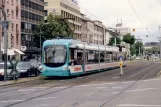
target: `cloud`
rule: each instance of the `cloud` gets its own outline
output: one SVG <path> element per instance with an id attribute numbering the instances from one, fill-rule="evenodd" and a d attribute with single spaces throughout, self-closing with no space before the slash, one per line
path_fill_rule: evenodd
<path id="1" fill-rule="evenodd" d="M 117 19 L 121 20 L 122 17 L 124 27 L 125 26 L 128 26 L 132 28 L 148 28 L 154 32 L 157 32 L 157 27 L 160 23 L 161 25 L 161 0 L 130 0 L 132 5 L 140 19 L 141 19 L 142 23 L 139 21 L 136 15 L 130 5 L 128 1 L 128 0 L 88 0 L 79 0 L 80 8 L 81 6 L 81 11 L 89 16 L 90 16 L 90 18 L 95 20 L 97 19 L 101 21 L 107 26 L 115 26 L 116 22 L 117 24 Z M 144 33 L 148 33 L 146 30 Z M 137 34 L 139 35 L 139 31 Z"/>

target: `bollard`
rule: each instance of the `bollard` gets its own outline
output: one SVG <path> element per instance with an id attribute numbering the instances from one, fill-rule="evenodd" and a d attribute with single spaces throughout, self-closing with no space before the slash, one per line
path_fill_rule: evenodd
<path id="1" fill-rule="evenodd" d="M 120 76 L 124 75 L 123 74 L 123 70 L 122 68 L 123 66 L 123 62 L 121 61 L 119 62 L 120 70 Z"/>

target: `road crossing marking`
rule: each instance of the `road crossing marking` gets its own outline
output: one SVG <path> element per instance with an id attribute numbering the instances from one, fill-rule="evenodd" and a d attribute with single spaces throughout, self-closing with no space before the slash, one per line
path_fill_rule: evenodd
<path id="1" fill-rule="evenodd" d="M 132 83 L 136 81 L 129 81 L 127 82 L 121 82 L 124 84 Z"/>
<path id="2" fill-rule="evenodd" d="M 116 94 L 121 93 L 119 92 L 113 92 L 111 93 Z"/>
<path id="3" fill-rule="evenodd" d="M 37 89 L 22 89 L 20 90 L 16 90 L 19 91 L 23 92 L 26 91 L 33 91 Z"/>
<path id="4" fill-rule="evenodd" d="M 121 107 L 161 107 L 161 105 L 143 105 L 131 104 L 120 104 L 116 106 Z"/>
<path id="5" fill-rule="evenodd" d="M 112 87 L 112 89 L 122 89 L 122 87 Z"/>
<path id="6" fill-rule="evenodd" d="M 15 102 L 26 101 L 24 100 L 9 100 L 7 101 L 0 101 L 0 103 L 4 103 Z"/>
<path id="7" fill-rule="evenodd" d="M 154 90 L 156 88 L 145 88 L 147 89 L 143 89 L 131 90 L 125 92 L 132 92 L 145 91 L 150 90 Z"/>
<path id="8" fill-rule="evenodd" d="M 119 77 L 113 77 L 111 78 L 116 79 L 121 78 Z"/>
<path id="9" fill-rule="evenodd" d="M 50 105 L 46 104 L 41 105 L 35 106 L 38 107 L 48 107 Z"/>
<path id="10" fill-rule="evenodd" d="M 100 89 L 107 88 L 109 87 L 96 87 L 96 89 Z"/>
<path id="11" fill-rule="evenodd" d="M 33 100 L 41 100 L 52 99 L 56 99 L 58 97 L 48 97 L 44 98 L 40 98 L 32 99 Z"/>

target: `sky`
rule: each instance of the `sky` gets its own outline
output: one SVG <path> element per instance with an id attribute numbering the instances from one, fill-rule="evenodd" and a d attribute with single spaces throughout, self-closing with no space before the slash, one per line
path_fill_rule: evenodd
<path id="1" fill-rule="evenodd" d="M 95 20 L 99 20 L 103 22 L 103 24 L 107 26 L 108 27 L 115 27 L 117 20 L 117 18 L 120 23 L 122 17 L 123 27 L 130 27 L 131 29 L 135 28 L 135 32 L 131 31 L 132 34 L 136 36 L 136 38 L 140 38 L 143 39 L 143 42 L 154 42 L 158 41 L 159 32 L 158 27 L 161 23 L 161 0 L 130 0 L 130 2 L 129 4 L 129 0 L 78 0 L 81 10 L 82 13 L 86 14 L 88 18 Z M 135 12 L 134 12 L 132 8 L 133 6 L 135 10 Z M 131 2 L 132 6 L 132 7 L 130 5 Z M 148 35 L 148 37 L 145 36 Z"/>

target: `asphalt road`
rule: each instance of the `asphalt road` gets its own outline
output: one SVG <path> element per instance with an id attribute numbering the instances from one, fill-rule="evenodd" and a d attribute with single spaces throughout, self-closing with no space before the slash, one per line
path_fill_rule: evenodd
<path id="1" fill-rule="evenodd" d="M 98 73 L 70 78 L 52 78 L 44 80 L 32 81 L 25 84 L 20 84 L 20 85 L 0 87 L 0 107 L 161 107 L 161 77 L 157 77 L 157 76 L 161 69 L 161 63 L 157 62 L 150 62 L 150 64 L 146 61 L 135 61 L 137 62 L 130 63 L 127 67 L 123 68 L 124 74 L 123 76 L 119 76 L 121 70 L 116 69 Z"/>

